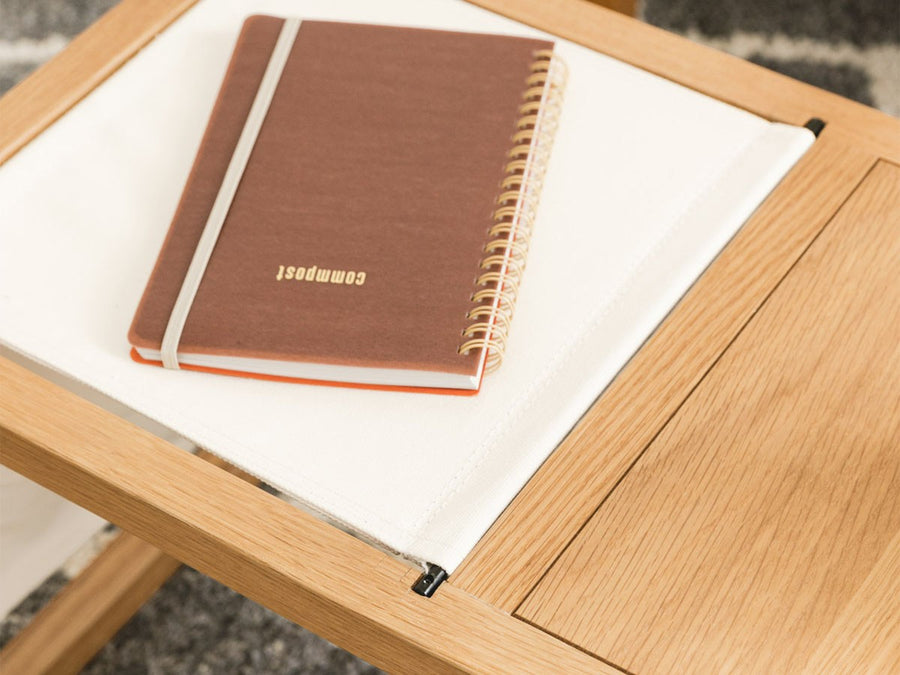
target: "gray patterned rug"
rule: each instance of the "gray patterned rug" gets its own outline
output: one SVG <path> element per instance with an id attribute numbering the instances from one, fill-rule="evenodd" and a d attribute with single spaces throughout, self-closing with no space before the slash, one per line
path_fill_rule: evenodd
<path id="1" fill-rule="evenodd" d="M 641 16 L 649 22 L 801 80 L 900 116 L 900 2 L 880 0 L 795 0 L 788 2 L 737 0 L 725 4 L 715 0 L 645 0 Z M 93 661 L 84 672 L 93 674 L 298 673 L 358 673 L 379 672 L 374 668 L 191 569 L 182 568 Z M 114 4 L 116 0 L 0 0 L 0 94 L 7 90 L 66 45 L 69 40 Z M 0 623 L 0 647 L 4 644 L 66 583 L 67 575 L 61 571 L 50 578 Z"/>

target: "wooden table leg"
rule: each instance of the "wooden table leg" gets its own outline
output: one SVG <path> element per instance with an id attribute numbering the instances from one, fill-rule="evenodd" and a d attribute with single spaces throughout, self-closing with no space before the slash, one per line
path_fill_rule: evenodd
<path id="1" fill-rule="evenodd" d="M 134 536 L 123 532 L 86 568 L 61 591 L 0 653 L 0 672 L 21 675 L 45 673 L 63 674 L 79 672 L 180 566 L 178 561 Z"/>

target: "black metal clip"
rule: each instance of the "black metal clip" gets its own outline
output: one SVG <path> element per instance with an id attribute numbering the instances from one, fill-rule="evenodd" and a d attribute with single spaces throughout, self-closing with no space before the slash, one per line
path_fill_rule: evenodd
<path id="1" fill-rule="evenodd" d="M 437 589 L 449 576 L 445 570 L 440 566 L 428 563 L 426 567 L 426 571 L 418 578 L 412 588 L 414 592 L 425 597 L 431 597 Z"/>

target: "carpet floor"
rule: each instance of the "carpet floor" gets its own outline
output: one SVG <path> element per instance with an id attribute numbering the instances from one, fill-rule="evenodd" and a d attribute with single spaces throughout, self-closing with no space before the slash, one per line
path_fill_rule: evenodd
<path id="1" fill-rule="evenodd" d="M 792 0 L 788 2 L 741 0 L 725 3 L 714 0 L 646 0 L 640 12 L 644 20 L 817 86 L 900 117 L 900 2 L 877 0 Z M 83 671 L 90 674 L 150 674 L 375 673 L 377 669 L 189 568 L 182 568 L 140 611 Z M 114 4 L 115 0 L 0 0 L 0 95 L 64 47 L 68 41 Z M 0 647 L 10 640 L 63 585 L 74 572 L 69 566 L 50 577 L 0 623 Z"/>

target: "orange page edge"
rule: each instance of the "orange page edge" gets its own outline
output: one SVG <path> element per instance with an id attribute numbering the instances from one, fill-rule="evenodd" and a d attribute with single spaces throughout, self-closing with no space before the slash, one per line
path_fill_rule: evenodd
<path id="1" fill-rule="evenodd" d="M 257 373 L 186 364 L 181 364 L 180 369 L 223 375 L 278 382 L 326 386 L 412 393 L 420 393 L 461 396 L 473 396 L 479 393 L 483 379 L 483 373 L 477 389 L 472 390 L 464 389 L 419 387 L 392 385 L 381 385 L 301 378 Z M 133 346 L 130 352 L 131 359 L 138 363 L 155 366 L 163 367 L 162 362 L 143 358 Z"/>

